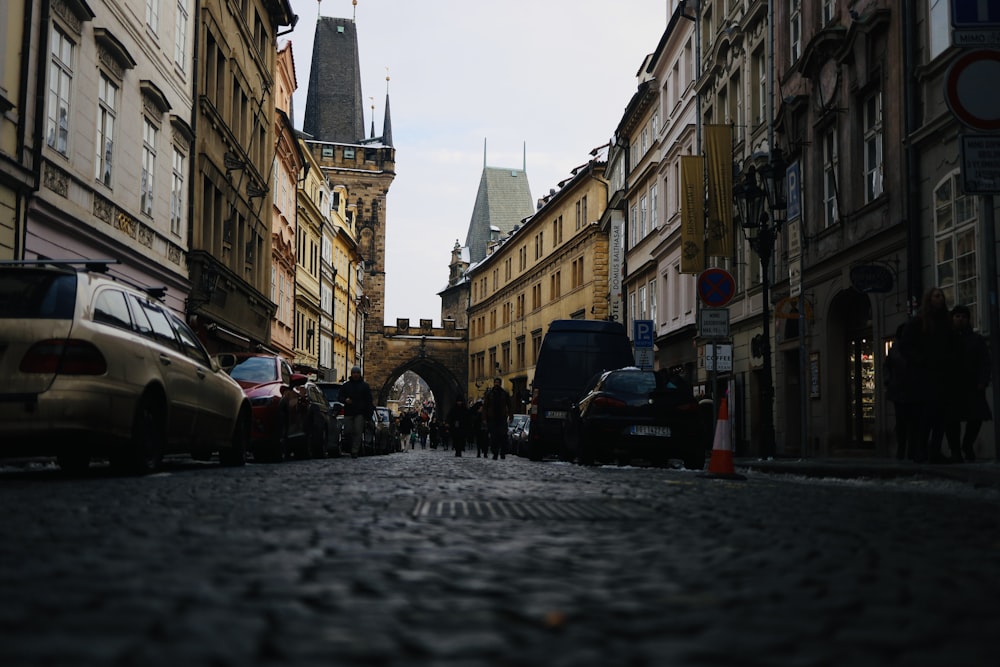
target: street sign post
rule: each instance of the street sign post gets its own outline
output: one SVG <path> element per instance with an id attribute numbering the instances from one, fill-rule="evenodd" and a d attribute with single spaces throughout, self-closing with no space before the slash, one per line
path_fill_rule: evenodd
<path id="1" fill-rule="evenodd" d="M 979 47 L 1000 45 L 1000 0 L 951 0 L 952 41 L 955 46 L 964 47 Z"/>
<path id="2" fill-rule="evenodd" d="M 706 338 L 728 338 L 730 334 L 730 325 L 729 310 L 725 308 L 704 308 L 699 311 L 699 335 Z"/>

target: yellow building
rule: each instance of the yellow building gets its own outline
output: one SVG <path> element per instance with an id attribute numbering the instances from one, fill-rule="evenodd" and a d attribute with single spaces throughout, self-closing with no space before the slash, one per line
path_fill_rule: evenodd
<path id="1" fill-rule="evenodd" d="M 483 260 L 470 266 L 466 274 L 470 288 L 469 323 L 469 368 L 467 393 L 470 402 L 482 396 L 496 375 L 502 377 L 506 388 L 520 400 L 526 395 L 543 336 L 550 322 L 556 319 L 604 319 L 608 313 L 608 237 L 597 224 L 607 204 L 608 183 L 604 176 L 605 162 L 602 155 L 575 170 L 559 190 L 541 201 L 538 210 L 518 228 L 501 240 L 491 243 Z"/>
<path id="2" fill-rule="evenodd" d="M 357 299 L 352 290 L 356 291 L 358 283 L 356 275 L 362 266 L 363 259 L 358 248 L 355 224 L 357 211 L 355 205 L 349 204 L 348 189 L 343 184 L 333 187 L 333 203 L 330 223 L 324 229 L 324 261 L 329 263 L 328 279 L 330 286 L 329 309 L 324 304 L 324 314 L 329 316 L 330 360 L 326 364 L 326 358 L 321 352 L 321 367 L 329 368 L 329 379 L 345 381 L 352 366 L 360 355 Z M 328 335 L 324 326 L 320 334 Z"/>
<path id="3" fill-rule="evenodd" d="M 320 288 L 323 229 L 332 224 L 331 210 L 333 199 L 332 191 L 312 154 L 302 145 L 302 152 L 306 159 L 306 173 L 299 183 L 296 228 L 296 266 L 294 300 L 294 351 L 293 364 L 302 372 L 319 374 L 319 331 L 321 316 L 321 301 Z"/>

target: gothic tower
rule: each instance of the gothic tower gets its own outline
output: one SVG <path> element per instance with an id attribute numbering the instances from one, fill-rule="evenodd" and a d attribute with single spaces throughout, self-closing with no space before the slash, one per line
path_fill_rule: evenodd
<path id="1" fill-rule="evenodd" d="M 308 146 L 332 186 L 346 186 L 350 205 L 355 210 L 352 224 L 358 243 L 358 261 L 363 270 L 365 348 L 366 353 L 379 353 L 370 346 L 381 335 L 385 309 L 385 255 L 386 197 L 395 175 L 395 152 L 392 142 L 387 91 L 382 137 L 365 137 L 357 28 L 353 19 L 320 17 L 317 22 L 303 128 Z"/>

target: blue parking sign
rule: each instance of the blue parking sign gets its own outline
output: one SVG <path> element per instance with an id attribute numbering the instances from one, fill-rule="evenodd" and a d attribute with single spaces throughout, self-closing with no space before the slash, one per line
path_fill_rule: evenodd
<path id="1" fill-rule="evenodd" d="M 654 348 L 655 331 L 653 320 L 635 320 L 633 323 L 633 343 L 636 348 Z"/>

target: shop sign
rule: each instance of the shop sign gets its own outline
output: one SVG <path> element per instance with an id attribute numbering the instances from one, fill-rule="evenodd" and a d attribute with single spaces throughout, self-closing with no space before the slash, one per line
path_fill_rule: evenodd
<path id="1" fill-rule="evenodd" d="M 850 277 L 852 286 L 864 293 L 885 293 L 892 290 L 894 282 L 891 270 L 885 266 L 874 264 L 867 265 L 857 265 L 851 268 Z"/>

